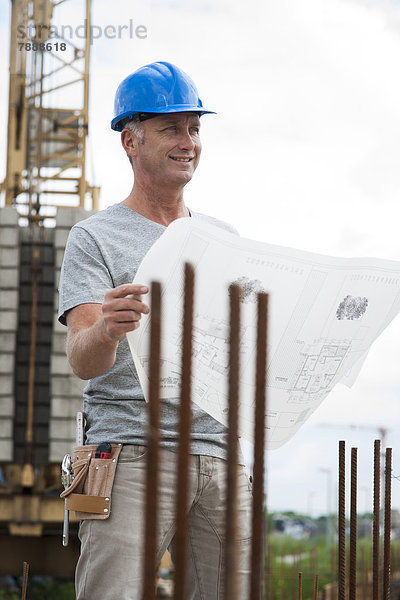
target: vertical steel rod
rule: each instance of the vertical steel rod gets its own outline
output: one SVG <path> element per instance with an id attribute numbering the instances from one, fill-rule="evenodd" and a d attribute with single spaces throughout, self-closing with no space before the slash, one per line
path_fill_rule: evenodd
<path id="1" fill-rule="evenodd" d="M 299 572 L 298 575 L 298 600 L 302 600 L 302 595 L 303 597 L 302 591 L 303 587 L 302 582 L 302 572 Z"/>
<path id="2" fill-rule="evenodd" d="M 185 276 L 184 289 L 183 331 L 182 350 L 182 367 L 180 421 L 178 465 L 177 500 L 176 504 L 177 526 L 175 537 L 175 591 L 174 600 L 185 600 L 187 596 L 186 592 L 187 566 L 188 526 L 188 482 L 191 422 L 191 382 L 192 360 L 192 341 L 194 294 L 194 268 L 186 262 L 184 272 Z"/>
<path id="3" fill-rule="evenodd" d="M 319 577 L 316 573 L 314 580 L 314 581 L 313 600 L 318 600 L 318 585 Z"/>
<path id="4" fill-rule="evenodd" d="M 237 550 L 235 542 L 237 538 L 236 532 L 237 528 L 237 513 L 236 509 L 237 495 L 238 434 L 238 412 L 239 390 L 240 348 L 240 287 L 236 285 L 230 285 L 230 325 L 229 360 L 228 403 L 229 403 L 228 424 L 227 480 L 226 526 L 224 584 L 224 600 L 239 600 L 237 596 Z"/>
<path id="5" fill-rule="evenodd" d="M 349 600 L 356 600 L 356 585 L 357 573 L 356 569 L 357 555 L 357 448 L 351 448 L 351 489 L 350 512 L 350 553 L 349 576 Z"/>
<path id="6" fill-rule="evenodd" d="M 380 562 L 379 558 L 380 550 L 380 488 L 381 475 L 380 471 L 381 449 L 381 440 L 374 440 L 374 482 L 373 505 L 373 598 L 379 599 L 380 595 Z"/>
<path id="7" fill-rule="evenodd" d="M 338 501 L 338 600 L 345 600 L 346 561 L 345 548 L 345 441 L 341 440 L 339 443 L 339 478 Z"/>
<path id="8" fill-rule="evenodd" d="M 258 296 L 257 339 L 255 410 L 254 448 L 253 487 L 252 522 L 251 576 L 250 581 L 250 600 L 259 600 L 261 587 L 262 546 L 263 538 L 263 507 L 264 485 L 264 457 L 265 435 L 266 395 L 267 336 L 268 306 L 268 295 L 261 292 Z"/>
<path id="9" fill-rule="evenodd" d="M 383 595 L 382 593 L 383 600 L 389 600 L 390 596 L 390 544 L 391 522 L 391 483 L 392 461 L 392 448 L 386 448 L 385 475 L 385 499 L 384 528 L 383 569 Z"/>
<path id="10" fill-rule="evenodd" d="M 29 569 L 29 565 L 30 564 L 25 561 L 23 563 L 23 570 L 22 591 L 22 597 L 21 595 L 22 600 L 26 600 L 27 590 L 28 579 Z"/>
<path id="11" fill-rule="evenodd" d="M 143 600 L 152 600 L 156 598 L 155 581 L 157 542 L 157 518 L 158 510 L 157 493 L 158 489 L 159 429 L 160 402 L 159 395 L 160 373 L 160 341 L 161 319 L 161 290 L 159 282 L 153 282 L 151 286 L 151 314 L 150 351 L 150 367 L 149 400 L 148 406 L 149 412 L 149 426 L 147 443 L 148 447 L 147 460 L 145 503 L 146 508 L 145 521 L 145 528 L 143 578 L 143 591 L 142 596 Z"/>

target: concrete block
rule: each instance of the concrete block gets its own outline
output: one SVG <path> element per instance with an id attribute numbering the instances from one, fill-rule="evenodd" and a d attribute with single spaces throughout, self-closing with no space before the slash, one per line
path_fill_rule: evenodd
<path id="1" fill-rule="evenodd" d="M 0 245 L 0 265 L 10 267 L 18 267 L 19 263 L 19 248 L 15 248 L 1 247 Z"/>
<path id="2" fill-rule="evenodd" d="M 15 331 L 17 328 L 17 310 L 10 310 L 6 311 L 1 309 L 0 314 L 0 331 Z"/>
<path id="3" fill-rule="evenodd" d="M 47 305 L 39 301 L 37 309 L 37 323 L 41 325 L 51 325 L 53 314 L 53 308 L 51 305 Z M 20 307 L 19 314 L 20 322 L 30 325 L 32 316 L 32 307 L 28 305 L 21 305 Z"/>
<path id="4" fill-rule="evenodd" d="M 0 439 L 0 462 L 11 462 L 13 457 L 13 443 L 12 439 L 6 440 L 2 439 L 1 441 Z"/>
<path id="5" fill-rule="evenodd" d="M 76 422 L 75 418 L 51 418 L 49 426 L 49 439 L 54 440 L 74 440 L 76 436 Z"/>
<path id="6" fill-rule="evenodd" d="M 14 369 L 14 354 L 10 353 L 8 353 L 0 352 L 0 373 L 6 374 L 9 373 L 13 373 Z"/>
<path id="7" fill-rule="evenodd" d="M 59 294 L 58 290 L 55 290 L 53 300 L 53 304 L 54 310 L 58 315 L 59 301 Z"/>
<path id="8" fill-rule="evenodd" d="M 55 264 L 56 268 L 60 269 L 62 265 L 64 256 L 64 250 L 63 248 L 61 249 L 56 249 L 56 253 Z"/>
<path id="9" fill-rule="evenodd" d="M 58 440 L 50 440 L 49 447 L 49 459 L 50 463 L 60 463 L 65 455 L 66 453 L 72 454 L 72 451 L 75 444 L 75 435 L 74 438 L 70 440 L 66 440 L 62 441 Z"/>
<path id="10" fill-rule="evenodd" d="M 9 226 L 11 225 L 18 226 L 18 215 L 17 211 L 14 207 L 8 206 L 0 208 L 0 226 Z"/>
<path id="11" fill-rule="evenodd" d="M 69 233 L 69 229 L 60 229 L 56 228 L 55 232 L 54 243 L 56 249 L 61 249 L 63 250 L 65 248 Z"/>
<path id="12" fill-rule="evenodd" d="M 72 374 L 71 376 L 65 375 L 53 375 L 51 378 L 51 396 L 63 396 L 78 397 L 82 396 L 84 387 L 86 386 L 87 382 L 78 378 Z"/>
<path id="13" fill-rule="evenodd" d="M 66 326 L 62 325 L 58 320 L 57 315 L 58 314 L 54 313 L 53 320 L 53 332 L 59 334 L 64 333 L 62 334 L 66 334 L 67 330 Z"/>
<path id="14" fill-rule="evenodd" d="M 14 398 L 11 396 L 0 396 L 0 416 L 1 418 L 6 417 L 13 417 L 14 415 Z"/>
<path id="15" fill-rule="evenodd" d="M 18 268 L 14 267 L 9 268 L 0 266 L 0 290 L 9 289 L 18 289 L 19 283 L 19 272 Z"/>
<path id="16" fill-rule="evenodd" d="M 0 420 L 0 439 L 7 439 L 12 437 L 13 429 L 13 420 L 10 418 L 2 417 Z"/>
<path id="17" fill-rule="evenodd" d="M 18 307 L 19 297 L 18 290 L 0 290 L 0 309 L 17 309 Z"/>
<path id="18" fill-rule="evenodd" d="M 72 397 L 68 398 L 62 397 L 52 397 L 51 402 L 51 418 L 55 417 L 62 418 L 76 419 L 76 413 L 83 410 L 83 397 Z"/>
<path id="19" fill-rule="evenodd" d="M 20 238 L 22 243 L 30 244 L 33 242 L 37 243 L 41 245 L 43 243 L 52 245 L 54 238 L 54 228 L 45 227 L 41 228 L 36 228 L 22 227 L 20 230 Z"/>
<path id="20" fill-rule="evenodd" d="M 64 354 L 65 356 L 66 350 L 66 329 L 64 326 L 65 332 L 63 333 L 56 332 L 53 334 L 52 341 L 52 353 L 57 354 Z M 1 336 L 0 339 L 1 341 Z"/>
<path id="21" fill-rule="evenodd" d="M 78 208 L 57 208 L 56 221 L 56 229 L 64 228 L 71 228 L 74 224 L 87 218 L 98 211 L 92 210 L 88 211 L 84 209 Z"/>
<path id="22" fill-rule="evenodd" d="M 14 374 L 4 374 L 0 373 L 0 389 L 2 394 L 4 395 L 11 396 L 13 395 L 14 387 Z"/>
<path id="23" fill-rule="evenodd" d="M 16 348 L 16 333 L 12 332 L 0 332 L 0 351 L 5 352 L 14 353 Z M 1 394 L 1 389 L 0 392 Z"/>
<path id="24" fill-rule="evenodd" d="M 57 291 L 59 287 L 60 274 L 60 270 L 59 268 L 55 268 L 54 271 L 54 284 Z"/>
<path id="25" fill-rule="evenodd" d="M 53 354 L 51 357 L 51 375 L 73 375 L 73 371 L 69 364 L 69 363 L 67 358 L 65 354 Z"/>
<path id="26" fill-rule="evenodd" d="M 3 226 L 5 227 L 0 226 L 0 246 L 7 247 L 12 247 L 17 248 L 19 245 L 19 228 L 10 226 Z"/>

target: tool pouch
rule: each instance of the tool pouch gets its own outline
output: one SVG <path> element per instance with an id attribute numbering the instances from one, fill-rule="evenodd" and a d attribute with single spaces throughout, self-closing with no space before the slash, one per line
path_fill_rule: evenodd
<path id="1" fill-rule="evenodd" d="M 110 458 L 95 458 L 94 456 L 97 445 L 76 446 L 73 450 L 73 461 L 72 466 L 74 478 L 70 486 L 61 493 L 60 497 L 65 499 L 65 509 L 74 510 L 78 519 L 105 519 L 109 517 L 111 510 L 111 495 L 118 458 L 122 448 L 122 444 L 111 444 L 112 449 Z"/>

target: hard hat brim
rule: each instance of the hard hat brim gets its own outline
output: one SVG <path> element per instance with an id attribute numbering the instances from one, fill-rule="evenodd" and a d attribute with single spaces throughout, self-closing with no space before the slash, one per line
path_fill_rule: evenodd
<path id="1" fill-rule="evenodd" d="M 148 110 L 143 109 L 138 112 L 127 111 L 121 114 L 114 118 L 111 122 L 111 128 L 116 131 L 122 131 L 124 127 L 123 126 L 123 122 L 127 119 L 131 119 L 136 115 L 134 114 L 147 113 L 156 116 L 164 114 L 168 114 L 190 112 L 196 112 L 200 117 L 204 114 L 216 114 L 215 111 L 208 110 L 201 107 L 196 106 L 180 105 L 172 105 L 174 106 L 163 107 L 158 110 L 153 108 Z"/>

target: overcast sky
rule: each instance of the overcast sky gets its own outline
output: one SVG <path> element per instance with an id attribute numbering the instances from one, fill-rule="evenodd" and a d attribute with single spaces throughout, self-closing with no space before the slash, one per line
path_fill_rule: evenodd
<path id="1" fill-rule="evenodd" d="M 118 134 L 110 130 L 114 92 L 120 81 L 139 66 L 155 60 L 168 60 L 182 67 L 196 82 L 204 105 L 219 114 L 202 117 L 203 152 L 200 167 L 186 191 L 186 202 L 193 210 L 213 215 L 232 223 L 245 237 L 332 255 L 351 256 L 373 256 L 400 260 L 399 224 L 400 220 L 400 2 L 395 0 L 250 0 L 244 4 L 223 0 L 161 0 L 155 1 L 93 0 L 93 23 L 100 27 L 130 24 L 147 26 L 148 38 L 95 39 L 92 46 L 90 94 L 90 135 L 87 180 L 101 186 L 101 208 L 125 199 L 133 183 L 129 163 L 122 153 Z M 387 443 L 394 448 L 393 475 L 400 477 L 400 368 L 400 321 L 398 317 L 375 343 L 355 385 L 350 390 L 339 385 L 292 440 L 282 448 L 269 454 L 268 504 L 271 510 L 311 511 L 315 515 L 326 511 L 328 474 L 319 469 L 329 469 L 332 489 L 336 490 L 337 440 L 342 439 L 359 448 L 359 510 L 371 510 L 373 440 L 378 436 L 375 427 L 387 427 Z M 0 123 L 1 127 L 0 178 L 4 178 L 8 87 L 9 3 L 1 3 Z M 62 5 L 62 22 L 80 23 L 82 0 L 70 0 Z M 393 479 L 393 507 L 400 509 L 400 479 Z"/>

